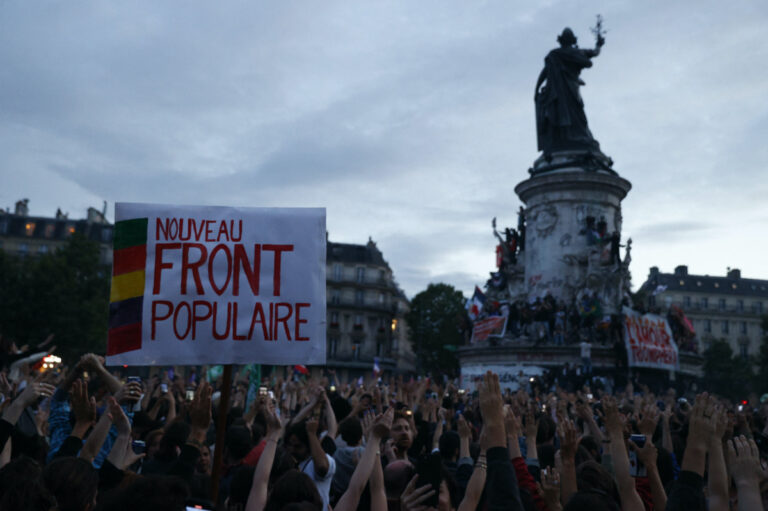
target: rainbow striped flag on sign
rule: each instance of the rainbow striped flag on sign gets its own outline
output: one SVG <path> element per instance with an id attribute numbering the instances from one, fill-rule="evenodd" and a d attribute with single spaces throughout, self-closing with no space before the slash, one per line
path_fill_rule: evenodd
<path id="1" fill-rule="evenodd" d="M 114 251 L 113 260 L 112 285 L 110 295 L 109 331 L 108 335 L 107 354 L 109 356 L 140 349 L 142 344 L 142 317 L 144 297 L 148 218 L 137 218 L 115 222 L 113 247 Z"/>

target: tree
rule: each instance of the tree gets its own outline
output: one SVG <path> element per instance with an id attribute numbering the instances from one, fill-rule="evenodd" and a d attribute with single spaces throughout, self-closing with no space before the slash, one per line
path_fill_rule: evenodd
<path id="1" fill-rule="evenodd" d="M 455 349 L 463 340 L 459 327 L 465 314 L 464 304 L 465 300 L 461 292 L 447 284 L 429 284 L 427 289 L 417 294 L 411 302 L 410 309 L 405 318 L 410 332 L 410 336 L 416 347 L 419 369 L 430 372 L 434 375 L 445 374 L 451 377 L 456 376 L 458 369 L 458 361 L 455 354 Z"/>
<path id="2" fill-rule="evenodd" d="M 17 341 L 17 345 L 28 344 L 32 347 L 51 333 L 55 334 L 54 344 L 58 346 L 57 354 L 70 363 L 89 351 L 104 353 L 106 345 L 109 299 L 109 267 L 99 263 L 100 246 L 79 235 L 73 235 L 66 245 L 54 252 L 35 257 L 19 258 L 0 251 L 0 333 Z"/>
<path id="3" fill-rule="evenodd" d="M 735 400 L 745 399 L 750 390 L 752 370 L 752 361 L 739 356 L 735 356 L 729 344 L 724 340 L 715 340 L 710 348 L 703 353 L 704 361 L 704 377 L 703 384 L 706 390 L 722 395 Z"/>

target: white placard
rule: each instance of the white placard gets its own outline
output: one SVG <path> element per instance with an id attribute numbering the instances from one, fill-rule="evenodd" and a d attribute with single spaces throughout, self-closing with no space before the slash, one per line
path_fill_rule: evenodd
<path id="1" fill-rule="evenodd" d="M 321 208 L 247 208 L 118 203 L 115 208 L 114 266 L 110 304 L 110 331 L 107 354 L 107 364 L 148 365 L 169 364 L 182 365 L 227 364 L 325 364 L 326 303 L 325 298 L 325 210 Z M 142 238 L 145 223 L 147 236 Z"/>

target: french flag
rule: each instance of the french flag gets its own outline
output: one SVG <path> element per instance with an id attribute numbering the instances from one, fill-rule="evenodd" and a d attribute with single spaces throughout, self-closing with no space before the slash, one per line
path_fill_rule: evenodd
<path id="1" fill-rule="evenodd" d="M 381 371 L 379 363 L 379 359 L 378 357 L 374 357 L 373 368 L 373 372 L 375 377 L 378 377 L 381 373 Z"/>
<path id="2" fill-rule="evenodd" d="M 305 375 L 309 375 L 310 373 L 307 367 L 303 365 L 295 365 L 294 367 L 294 371 L 300 374 Z"/>
<path id="3" fill-rule="evenodd" d="M 473 294 L 472 298 L 468 299 L 466 304 L 466 308 L 469 316 L 472 321 L 476 320 L 479 315 L 486 300 L 486 296 L 484 294 L 479 288 L 478 286 L 475 286 L 474 294 Z"/>

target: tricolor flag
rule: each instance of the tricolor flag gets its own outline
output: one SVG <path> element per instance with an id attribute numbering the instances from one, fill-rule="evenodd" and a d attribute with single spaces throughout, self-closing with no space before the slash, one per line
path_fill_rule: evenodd
<path id="1" fill-rule="evenodd" d="M 469 316 L 472 321 L 476 320 L 480 313 L 485 302 L 486 298 L 482 291 L 480 290 L 478 286 L 475 286 L 474 294 L 471 298 L 467 300 L 466 307 Z"/>
<path id="2" fill-rule="evenodd" d="M 374 357 L 373 368 L 374 376 L 378 377 L 381 373 L 381 371 L 379 363 L 379 359 L 378 357 Z"/>
<path id="3" fill-rule="evenodd" d="M 107 355 L 114 355 L 140 349 L 142 340 L 142 317 L 145 276 L 147 232 L 148 218 L 138 218 L 116 222 L 114 228 L 113 247 L 114 251 L 110 297 Z"/>
<path id="4" fill-rule="evenodd" d="M 303 365 L 295 365 L 294 367 L 294 371 L 300 374 L 305 375 L 309 375 L 310 373 L 307 367 Z"/>

